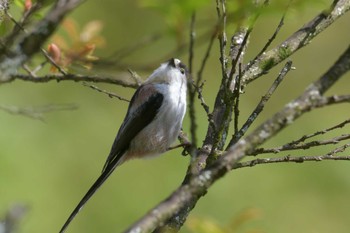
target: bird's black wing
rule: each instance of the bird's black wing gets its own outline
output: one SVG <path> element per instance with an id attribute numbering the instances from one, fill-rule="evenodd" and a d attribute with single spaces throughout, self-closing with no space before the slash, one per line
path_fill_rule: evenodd
<path id="1" fill-rule="evenodd" d="M 63 233 L 70 223 L 75 217 L 85 204 L 105 181 L 110 175 L 114 170 L 119 160 L 128 148 L 131 140 L 145 127 L 153 120 L 157 113 L 163 101 L 163 95 L 158 92 L 148 97 L 148 100 L 142 104 L 134 111 L 130 114 L 130 107 L 133 103 L 137 97 L 140 87 L 134 95 L 131 101 L 128 111 L 126 119 L 129 119 L 123 123 L 122 127 L 115 140 L 102 173 L 88 191 L 73 211 L 61 229 L 59 233 Z"/>
<path id="2" fill-rule="evenodd" d="M 146 96 L 141 92 L 147 92 L 149 88 L 146 87 L 142 89 L 138 89 L 131 100 L 126 116 L 122 125 L 115 139 L 108 157 L 103 168 L 102 172 L 116 165 L 123 155 L 128 148 L 131 141 L 134 137 L 154 119 L 163 101 L 163 94 L 157 92 L 149 96 L 147 101 L 142 104 L 133 111 L 131 109 L 135 102 L 140 102 L 138 101 Z"/>

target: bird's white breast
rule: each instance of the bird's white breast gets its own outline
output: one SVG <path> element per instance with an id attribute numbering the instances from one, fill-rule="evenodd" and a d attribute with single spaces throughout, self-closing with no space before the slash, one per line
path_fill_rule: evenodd
<path id="1" fill-rule="evenodd" d="M 135 156 L 156 155 L 165 152 L 176 139 L 180 132 L 182 123 L 186 110 L 186 91 L 187 87 L 186 80 L 180 79 L 180 77 L 171 77 L 171 82 L 155 84 L 155 89 L 159 92 L 163 94 L 163 101 L 154 120 L 139 133 L 131 142 L 130 148 L 134 148 L 134 151 L 129 151 Z M 138 153 L 142 151 L 142 154 Z"/>

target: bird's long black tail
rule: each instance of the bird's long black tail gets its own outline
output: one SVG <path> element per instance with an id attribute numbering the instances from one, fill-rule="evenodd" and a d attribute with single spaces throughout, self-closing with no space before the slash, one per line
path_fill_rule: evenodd
<path id="1" fill-rule="evenodd" d="M 106 168 L 95 182 L 90 188 L 82 199 L 73 211 L 59 232 L 60 233 L 66 232 L 65 231 L 66 229 L 70 223 L 75 217 L 86 203 L 98 189 L 106 180 L 114 170 L 116 166 L 113 166 L 109 168 L 111 169 Z"/>

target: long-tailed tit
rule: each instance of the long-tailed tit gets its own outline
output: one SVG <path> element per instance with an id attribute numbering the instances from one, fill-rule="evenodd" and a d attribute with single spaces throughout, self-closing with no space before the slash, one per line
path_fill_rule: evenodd
<path id="1" fill-rule="evenodd" d="M 170 59 L 168 62 L 161 64 L 137 90 L 131 99 L 126 116 L 120 128 L 112 146 L 110 153 L 104 166 L 102 173 L 88 191 L 71 214 L 59 232 L 63 233 L 69 224 L 74 218 L 85 204 L 110 175 L 117 166 L 130 159 L 158 155 L 165 152 L 176 139 L 181 129 L 182 123 L 186 110 L 186 99 L 187 79 L 188 73 L 184 64 L 178 59 Z"/>

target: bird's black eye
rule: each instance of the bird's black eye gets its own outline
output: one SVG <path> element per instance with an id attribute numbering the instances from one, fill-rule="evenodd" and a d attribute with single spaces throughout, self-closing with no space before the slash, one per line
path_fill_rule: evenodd
<path id="1" fill-rule="evenodd" d="M 179 69 L 182 74 L 185 74 L 185 69 L 183 68 L 181 68 Z"/>
<path id="2" fill-rule="evenodd" d="M 181 73 L 184 75 L 186 74 L 187 76 L 188 71 L 186 66 L 181 62 L 180 62 L 178 66 Z"/>

